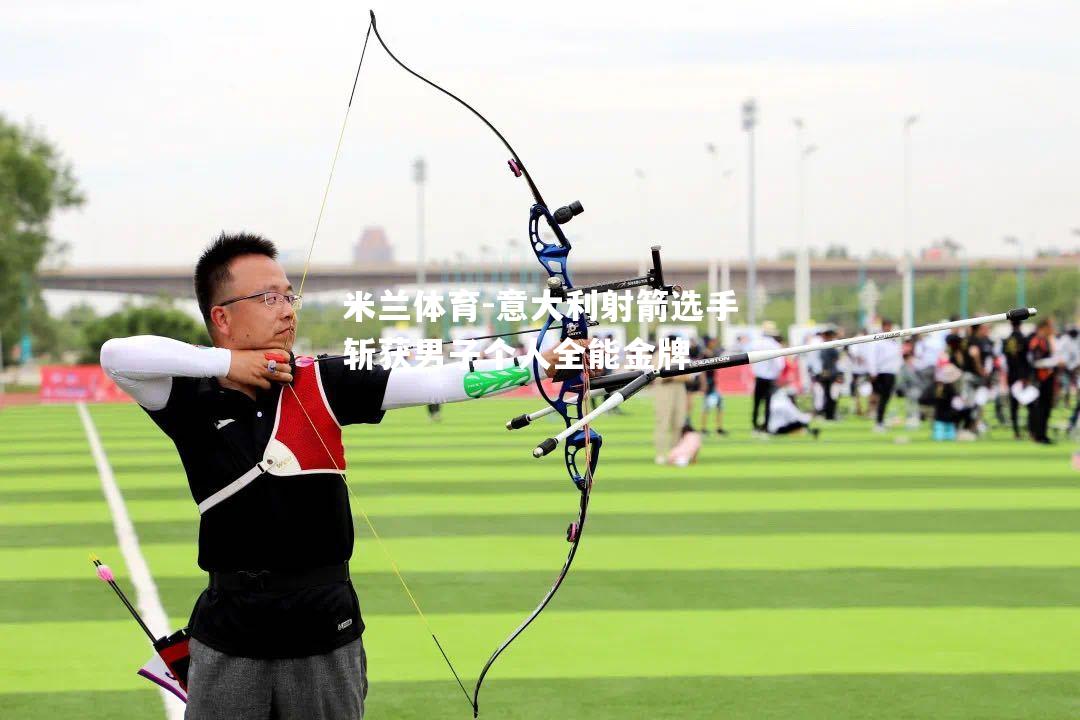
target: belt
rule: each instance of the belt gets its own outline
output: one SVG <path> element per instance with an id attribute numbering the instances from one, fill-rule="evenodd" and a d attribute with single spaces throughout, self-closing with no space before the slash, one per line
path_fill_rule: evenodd
<path id="1" fill-rule="evenodd" d="M 228 591 L 273 592 L 293 591 L 317 586 L 350 581 L 348 563 L 329 566 L 309 570 L 293 571 L 271 571 L 267 570 L 249 571 L 209 572 L 209 585 L 211 589 Z"/>

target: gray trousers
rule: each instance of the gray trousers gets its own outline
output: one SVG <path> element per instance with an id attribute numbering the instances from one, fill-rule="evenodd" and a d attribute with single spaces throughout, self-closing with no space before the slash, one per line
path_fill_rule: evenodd
<path id="1" fill-rule="evenodd" d="M 190 642 L 189 692 L 185 720 L 362 720 L 367 689 L 366 657 L 360 638 L 329 653 L 299 658 L 263 659 L 230 656 L 214 650 L 192 638 Z"/>

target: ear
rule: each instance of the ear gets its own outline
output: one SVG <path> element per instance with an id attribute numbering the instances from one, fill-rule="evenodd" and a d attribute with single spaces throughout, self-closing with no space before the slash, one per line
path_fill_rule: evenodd
<path id="1" fill-rule="evenodd" d="M 231 336 L 231 324 L 228 312 L 224 307 L 216 306 L 210 310 L 210 321 L 209 323 L 212 328 L 211 335 L 215 334 L 220 337 L 227 338 Z"/>

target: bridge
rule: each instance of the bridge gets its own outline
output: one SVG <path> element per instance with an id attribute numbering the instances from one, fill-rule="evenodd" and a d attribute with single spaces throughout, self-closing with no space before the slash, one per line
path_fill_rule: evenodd
<path id="1" fill-rule="evenodd" d="M 77 267 L 43 270 L 38 275 L 40 287 L 50 290 L 72 290 L 189 298 L 193 297 L 192 266 L 129 267 L 107 267 Z M 375 263 L 362 265 L 312 264 L 305 287 L 305 294 L 362 290 L 378 293 L 384 289 L 415 285 L 416 265 L 409 263 Z M 526 288 L 539 286 L 539 268 L 533 263 L 525 265 L 483 261 L 466 264 L 427 263 L 426 282 L 431 286 L 469 287 L 478 285 L 482 279 L 489 284 Z M 896 259 L 851 260 L 847 259 L 813 259 L 811 263 L 811 281 L 814 287 L 833 285 L 856 285 L 861 273 L 881 285 L 900 281 Z M 644 267 L 625 261 L 576 263 L 573 273 L 575 285 L 590 285 L 619 280 L 642 273 Z M 792 292 L 794 288 L 794 261 L 764 261 L 757 264 L 758 284 L 771 294 Z M 666 281 L 689 288 L 705 286 L 708 281 L 709 261 L 663 260 Z M 915 262 L 916 277 L 942 276 L 959 272 L 966 263 L 959 260 L 937 260 Z M 1037 275 L 1058 267 L 1077 268 L 1080 264 L 1076 255 L 1024 260 L 1026 273 Z M 1018 264 L 1009 258 L 967 261 L 969 270 L 988 269 L 1003 273 L 1014 273 Z M 746 287 L 746 262 L 734 260 L 727 269 L 731 287 L 740 296 Z M 298 285 L 303 266 L 286 266 L 294 285 Z M 648 253 L 643 253 L 642 262 L 648 262 Z"/>

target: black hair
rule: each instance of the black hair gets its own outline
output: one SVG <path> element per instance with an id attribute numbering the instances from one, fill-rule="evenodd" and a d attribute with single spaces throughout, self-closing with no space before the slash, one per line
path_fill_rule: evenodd
<path id="1" fill-rule="evenodd" d="M 206 249 L 197 262 L 194 275 L 194 282 L 196 298 L 205 323 L 210 326 L 210 311 L 217 292 L 232 279 L 229 270 L 230 262 L 237 257 L 252 254 L 263 255 L 272 259 L 277 259 L 277 249 L 271 241 L 259 235 L 247 233 L 228 234 L 223 231 Z"/>

